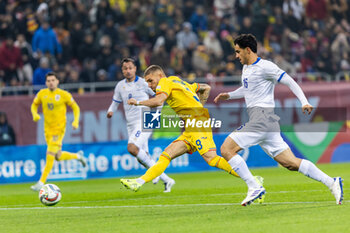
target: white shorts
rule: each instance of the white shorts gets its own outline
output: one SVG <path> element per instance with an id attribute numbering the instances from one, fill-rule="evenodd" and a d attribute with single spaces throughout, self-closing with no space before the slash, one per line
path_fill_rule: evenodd
<path id="1" fill-rule="evenodd" d="M 234 131 L 228 136 L 232 139 L 243 149 L 259 144 L 262 148 L 269 156 L 273 158 L 285 150 L 289 148 L 288 144 L 281 138 L 279 123 L 278 124 L 279 117 L 269 110 L 261 108 L 256 108 L 253 113 L 248 111 L 250 118 L 249 122 L 241 126 Z"/>
<path id="2" fill-rule="evenodd" d="M 127 127 L 128 131 L 128 137 L 129 135 L 128 144 L 130 144 L 131 143 L 136 145 L 139 149 L 143 149 L 144 151 L 148 152 L 148 141 L 152 133 L 153 132 L 143 132 L 140 125 L 137 126 Z"/>

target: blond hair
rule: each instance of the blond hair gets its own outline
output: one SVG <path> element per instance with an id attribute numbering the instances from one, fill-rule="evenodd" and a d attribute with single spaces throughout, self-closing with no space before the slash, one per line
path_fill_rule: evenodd
<path id="1" fill-rule="evenodd" d="M 164 75 L 164 72 L 162 68 L 160 66 L 156 65 L 153 65 L 149 66 L 144 72 L 144 76 L 142 77 L 146 77 L 148 75 L 155 73 L 157 71 L 159 71 L 163 73 Z"/>

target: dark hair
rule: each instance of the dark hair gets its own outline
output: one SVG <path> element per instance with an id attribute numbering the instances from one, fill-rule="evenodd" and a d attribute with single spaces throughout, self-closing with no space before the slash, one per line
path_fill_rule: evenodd
<path id="1" fill-rule="evenodd" d="M 144 72 L 144 76 L 142 77 L 146 77 L 148 75 L 153 73 L 157 71 L 160 71 L 164 73 L 163 69 L 159 66 L 157 65 L 153 65 L 149 66 Z"/>
<path id="2" fill-rule="evenodd" d="M 124 63 L 126 63 L 130 62 L 134 64 L 136 67 L 136 61 L 132 58 L 125 58 L 121 61 L 121 65 L 122 67 Z"/>
<path id="3" fill-rule="evenodd" d="M 239 46 L 239 47 L 244 49 L 248 47 L 253 51 L 251 52 L 257 53 L 257 41 L 254 35 L 250 34 L 241 34 L 234 40 L 234 44 Z"/>
<path id="4" fill-rule="evenodd" d="M 48 76 L 55 76 L 56 78 L 57 79 L 58 79 L 56 73 L 54 72 L 48 72 L 45 76 L 45 80 L 46 80 Z"/>

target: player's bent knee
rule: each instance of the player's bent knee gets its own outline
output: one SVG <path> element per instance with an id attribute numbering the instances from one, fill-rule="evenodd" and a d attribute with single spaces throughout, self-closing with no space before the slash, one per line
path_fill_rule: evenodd
<path id="1" fill-rule="evenodd" d="M 231 148 L 223 144 L 220 149 L 221 154 L 225 159 L 231 156 L 232 155 L 236 154 L 238 152 L 238 148 Z"/>
<path id="2" fill-rule="evenodd" d="M 54 154 L 55 158 L 56 161 L 60 161 L 61 154 L 61 150 L 58 151 Z"/>
<path id="3" fill-rule="evenodd" d="M 220 148 L 221 155 L 223 156 L 227 154 L 227 152 L 226 148 L 222 145 Z"/>
<path id="4" fill-rule="evenodd" d="M 220 148 L 220 153 L 221 151 L 222 156 L 224 156 L 224 157 L 229 154 L 229 152 L 228 148 L 224 145 L 223 144 Z"/>
<path id="5" fill-rule="evenodd" d="M 47 152 L 47 154 L 54 156 L 57 161 L 59 160 L 61 147 L 56 145 L 48 145 Z"/>

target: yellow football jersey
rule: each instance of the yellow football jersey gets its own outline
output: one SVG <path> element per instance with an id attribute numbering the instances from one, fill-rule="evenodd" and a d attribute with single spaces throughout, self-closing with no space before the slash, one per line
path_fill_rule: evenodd
<path id="1" fill-rule="evenodd" d="M 39 91 L 33 101 L 33 104 L 37 105 L 37 106 L 41 104 L 44 117 L 44 127 L 45 133 L 51 132 L 49 134 L 63 132 L 65 131 L 66 123 L 66 107 L 67 105 L 71 107 L 76 104 L 71 94 L 68 92 L 59 88 L 58 87 L 55 91 L 51 91 L 47 88 Z"/>
<path id="2" fill-rule="evenodd" d="M 169 105 L 180 117 L 184 119 L 188 118 L 209 117 L 208 110 L 204 108 L 200 101 L 198 96 L 196 93 L 199 88 L 199 84 L 195 83 L 194 84 L 190 84 L 182 80 L 178 77 L 174 76 L 171 76 L 166 78 L 161 78 L 156 89 L 156 94 L 165 93 L 167 97 L 166 101 Z"/>
<path id="3" fill-rule="evenodd" d="M 203 107 L 196 93 L 199 88 L 199 84 L 195 83 L 194 84 L 190 84 L 186 82 L 175 76 L 171 76 L 169 77 L 160 79 L 159 83 L 156 89 L 156 94 L 164 93 L 169 97 L 165 100 L 183 120 L 194 119 L 202 121 L 205 121 L 210 117 L 207 109 Z M 198 151 L 201 155 L 206 153 L 212 150 L 216 150 L 216 146 L 213 140 L 212 132 L 210 127 L 203 127 L 191 126 L 186 128 L 186 130 L 175 141 L 184 141 L 188 147 L 188 152 L 191 153 Z"/>

